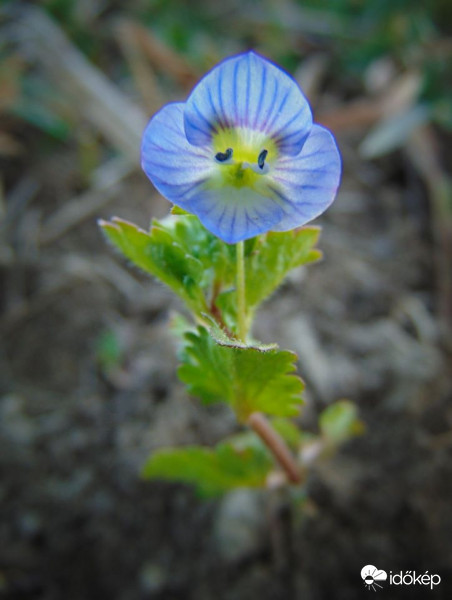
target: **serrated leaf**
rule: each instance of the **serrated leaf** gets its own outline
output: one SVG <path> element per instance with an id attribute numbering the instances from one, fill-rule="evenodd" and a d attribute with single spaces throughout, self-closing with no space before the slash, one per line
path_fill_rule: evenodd
<path id="1" fill-rule="evenodd" d="M 305 227 L 299 229 L 283 232 L 271 232 L 255 240 L 254 246 L 246 257 L 245 269 L 246 273 L 246 298 L 249 308 L 254 309 L 265 299 L 272 294 L 281 283 L 291 269 L 318 260 L 321 256 L 321 252 L 313 248 L 318 240 L 320 229 L 316 227 Z"/>
<path id="2" fill-rule="evenodd" d="M 154 224 L 163 229 L 172 237 L 174 242 L 183 248 L 185 252 L 200 261 L 203 265 L 204 277 L 200 284 L 205 290 L 209 289 L 216 282 L 220 282 L 224 285 L 229 285 L 235 278 L 235 247 L 225 243 L 208 231 L 194 215 L 180 213 L 180 209 L 172 216 Z"/>
<path id="3" fill-rule="evenodd" d="M 319 425 L 321 433 L 330 441 L 336 444 L 341 443 L 354 436 L 363 432 L 363 425 L 357 416 L 357 408 L 351 401 L 343 400 L 334 403 L 327 407 L 321 414 L 319 418 Z"/>
<path id="4" fill-rule="evenodd" d="M 136 265 L 160 279 L 174 290 L 198 317 L 201 311 L 209 314 L 231 331 L 237 331 L 237 300 L 235 287 L 236 267 L 236 246 L 225 243 L 207 230 L 195 216 L 174 209 L 172 215 L 160 221 L 153 221 L 150 233 L 116 217 L 108 223 L 101 220 L 100 224 L 109 239 Z M 306 227 L 286 232 L 273 232 L 245 241 L 245 258 L 247 317 L 249 326 L 257 306 L 276 289 L 290 270 L 298 266 L 317 260 L 322 255 L 314 247 L 319 235 L 319 228 Z"/>
<path id="5" fill-rule="evenodd" d="M 147 479 L 161 479 L 169 481 L 179 481 L 195 485 L 200 495 L 206 497 L 218 495 L 238 487 L 264 487 L 267 475 L 272 467 L 272 461 L 267 455 L 251 447 L 239 449 L 232 444 L 224 441 L 212 449 L 195 446 L 165 449 L 155 452 L 148 460 L 143 469 L 143 476 Z"/>
<path id="6" fill-rule="evenodd" d="M 177 243 L 169 231 L 158 222 L 154 223 L 149 233 L 128 222 L 115 217 L 111 222 L 100 221 L 99 223 L 109 240 L 130 260 L 137 266 L 148 273 L 158 278 L 167 285 L 186 302 L 196 315 L 207 310 L 204 296 L 199 284 L 204 276 L 204 268 L 200 261 L 188 253 L 182 245 Z"/>
<path id="7" fill-rule="evenodd" d="M 248 344 L 226 333 L 210 315 L 203 315 L 209 326 L 208 330 L 212 338 L 221 346 L 229 346 L 235 348 L 241 348 L 245 349 L 251 347 L 257 350 L 264 352 L 271 350 L 277 350 L 278 346 L 274 343 L 270 344 L 265 344 L 255 340 L 252 343 Z"/>
<path id="8" fill-rule="evenodd" d="M 269 347 L 235 345 L 231 339 L 228 344 L 215 340 L 204 327 L 198 327 L 196 333 L 190 331 L 185 335 L 186 345 L 182 355 L 182 364 L 178 372 L 180 379 L 187 384 L 190 393 L 201 398 L 206 403 L 221 401 L 229 403 L 235 411 L 239 420 L 246 421 L 250 414 L 256 410 L 271 415 L 286 417 L 296 415 L 302 402 L 301 395 L 304 385 L 301 379 L 294 374 L 296 357 L 294 353 Z"/>

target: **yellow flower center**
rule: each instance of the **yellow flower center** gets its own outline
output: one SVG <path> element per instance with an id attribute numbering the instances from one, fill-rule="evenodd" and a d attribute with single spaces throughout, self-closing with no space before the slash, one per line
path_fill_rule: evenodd
<path id="1" fill-rule="evenodd" d="M 245 128 L 233 128 L 229 129 L 222 129 L 213 135 L 213 154 L 218 166 L 215 176 L 210 184 L 214 187 L 232 186 L 238 188 L 247 187 L 263 192 L 265 177 L 268 173 L 272 163 L 278 158 L 278 149 L 276 143 L 264 133 Z"/>

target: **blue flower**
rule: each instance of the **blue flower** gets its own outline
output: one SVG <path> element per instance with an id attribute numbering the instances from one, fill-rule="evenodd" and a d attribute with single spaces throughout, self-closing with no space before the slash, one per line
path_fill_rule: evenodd
<path id="1" fill-rule="evenodd" d="M 226 242 L 234 243 L 268 231 L 286 231 L 302 225 L 321 214 L 334 200 L 340 179 L 341 167 L 340 157 L 334 138 L 328 130 L 313 123 L 309 103 L 295 81 L 276 65 L 252 51 L 225 59 L 200 80 L 184 103 L 179 102 L 166 105 L 151 119 L 144 133 L 142 145 L 142 167 L 158 191 L 172 203 L 197 216 L 208 230 Z"/>

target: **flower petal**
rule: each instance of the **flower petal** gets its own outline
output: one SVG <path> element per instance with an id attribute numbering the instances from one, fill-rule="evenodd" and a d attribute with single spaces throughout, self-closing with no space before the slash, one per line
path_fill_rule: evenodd
<path id="1" fill-rule="evenodd" d="M 295 157 L 282 157 L 275 166 L 270 178 L 276 183 L 270 186 L 283 202 L 285 215 L 282 219 L 272 230 L 277 231 L 285 231 L 301 226 L 310 221 L 325 211 L 335 198 L 341 175 L 341 158 L 333 136 L 328 130 L 321 126 L 315 124 L 299 155 Z"/>
<path id="2" fill-rule="evenodd" d="M 264 196 L 246 187 L 240 189 L 229 186 L 217 189 L 207 189 L 200 192 L 191 204 L 189 210 L 198 216 L 203 225 L 216 236 L 228 243 L 233 243 L 256 236 L 273 228 L 285 216 L 283 203 L 276 195 L 272 197 Z"/>
<path id="3" fill-rule="evenodd" d="M 209 72 L 196 86 L 186 102 L 184 117 L 185 130 L 188 141 L 197 146 L 210 144 L 213 133 L 221 129 L 240 127 L 264 133 L 275 140 L 282 154 L 295 155 L 300 152 L 312 126 L 312 116 L 309 104 L 295 81 L 286 73 L 274 64 L 253 52 L 249 52 L 225 60 Z"/>
<path id="4" fill-rule="evenodd" d="M 188 207 L 190 200 L 210 177 L 214 168 L 213 160 L 209 149 L 193 146 L 187 142 L 183 125 L 183 119 L 184 103 L 172 103 L 163 107 L 150 121 L 143 135 L 142 148 L 142 167 L 146 174 L 159 192 L 169 200 L 184 209 Z"/>
<path id="5" fill-rule="evenodd" d="M 198 216 L 207 229 L 228 243 L 233 243 L 259 234 L 270 229 L 280 221 L 284 215 L 283 203 L 274 193 L 272 198 L 258 193 L 247 187 L 238 188 L 226 185 L 221 187 L 215 184 L 215 176 L 218 169 L 209 149 L 193 146 L 187 142 L 183 126 L 183 103 L 173 103 L 166 106 L 152 118 L 145 131 L 142 144 L 142 165 L 145 172 L 159 192 L 173 203 Z"/>

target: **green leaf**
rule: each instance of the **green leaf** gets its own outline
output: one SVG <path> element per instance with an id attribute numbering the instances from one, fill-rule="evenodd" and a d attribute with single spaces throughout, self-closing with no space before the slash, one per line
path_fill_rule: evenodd
<path id="1" fill-rule="evenodd" d="M 319 418 L 319 425 L 321 433 L 330 441 L 335 444 L 341 443 L 353 437 L 362 433 L 364 429 L 362 422 L 358 419 L 356 406 L 351 401 L 343 400 L 334 403 L 327 407 L 321 414 Z"/>
<path id="2" fill-rule="evenodd" d="M 199 326 L 196 332 L 189 332 L 185 334 L 186 345 L 182 354 L 182 364 L 178 372 L 180 379 L 187 384 L 190 393 L 201 398 L 206 403 L 221 401 L 229 403 L 235 411 L 239 420 L 245 422 L 252 412 L 259 411 L 272 415 L 285 417 L 296 415 L 302 402 L 301 395 L 304 386 L 302 380 L 294 374 L 296 357 L 294 353 L 277 349 L 273 346 L 246 346 L 230 338 L 223 339 L 212 337 L 206 328 Z"/>
<path id="3" fill-rule="evenodd" d="M 314 227 L 306 227 L 285 232 L 271 232 L 246 241 L 245 248 L 246 302 L 250 322 L 258 306 L 277 289 L 287 275 L 293 268 L 319 260 L 321 252 L 314 248 L 320 233 L 320 228 Z M 221 310 L 224 322 L 231 330 L 235 329 L 237 318 L 237 310 L 235 286 L 235 253 L 228 255 L 229 264 L 225 269 L 224 284 L 215 298 L 215 305 Z"/>
<path id="4" fill-rule="evenodd" d="M 175 208 L 172 214 L 159 222 L 154 220 L 149 233 L 123 220 L 115 218 L 110 222 L 101 221 L 100 224 L 107 236 L 122 252 L 126 257 L 139 267 L 169 285 L 198 317 L 202 311 L 208 314 L 231 331 L 237 331 L 237 300 L 235 288 L 236 264 L 236 246 L 225 243 L 207 230 L 196 217 Z M 319 236 L 319 228 L 306 227 L 286 232 L 271 232 L 246 241 L 245 246 L 246 296 L 249 326 L 257 306 L 278 287 L 289 271 L 295 267 L 317 260 L 321 253 L 313 248 Z"/>
<path id="5" fill-rule="evenodd" d="M 215 283 L 229 286 L 233 283 L 235 276 L 235 247 L 225 243 L 211 233 L 204 227 L 196 216 L 173 209 L 173 215 L 159 222 L 154 220 L 154 225 L 164 230 L 171 236 L 172 240 L 188 254 L 192 256 L 202 264 L 204 277 L 199 283 L 201 287 L 210 293 Z"/>
<path id="6" fill-rule="evenodd" d="M 269 344 L 265 344 L 253 339 L 253 343 L 248 344 L 234 337 L 233 337 L 220 327 L 216 321 L 209 315 L 203 315 L 209 326 L 208 330 L 211 336 L 219 345 L 245 349 L 251 347 L 257 350 L 264 352 L 271 350 L 277 350 L 279 346 L 275 343 Z"/>
<path id="7" fill-rule="evenodd" d="M 189 213 L 183 209 L 175 205 L 174 204 L 171 208 L 170 214 L 172 215 L 176 215 L 185 216 L 189 215 L 191 213 Z"/>
<path id="8" fill-rule="evenodd" d="M 316 227 L 304 227 L 299 229 L 283 232 L 270 232 L 253 240 L 254 244 L 247 252 L 245 265 L 246 275 L 246 298 L 248 307 L 253 310 L 265 299 L 276 290 L 291 269 L 318 260 L 321 256 L 321 252 L 313 248 L 318 240 L 320 229 Z"/>
<path id="9" fill-rule="evenodd" d="M 146 272 L 158 278 L 167 285 L 183 299 L 196 315 L 207 310 L 205 299 L 200 285 L 205 273 L 202 263 L 188 252 L 175 238 L 171 233 L 171 226 L 164 226 L 155 220 L 149 233 L 128 222 L 115 217 L 111 222 L 100 221 L 99 224 L 110 241 L 130 260 L 137 266 Z"/>
<path id="10" fill-rule="evenodd" d="M 222 442 L 212 449 L 194 446 L 158 450 L 149 458 L 142 471 L 143 476 L 147 479 L 161 479 L 169 481 L 179 481 L 195 485 L 200 495 L 206 497 L 218 495 L 238 487 L 248 487 L 257 488 L 265 486 L 266 478 L 273 465 L 268 455 L 259 450 L 252 447 L 238 448 L 229 442 Z"/>

